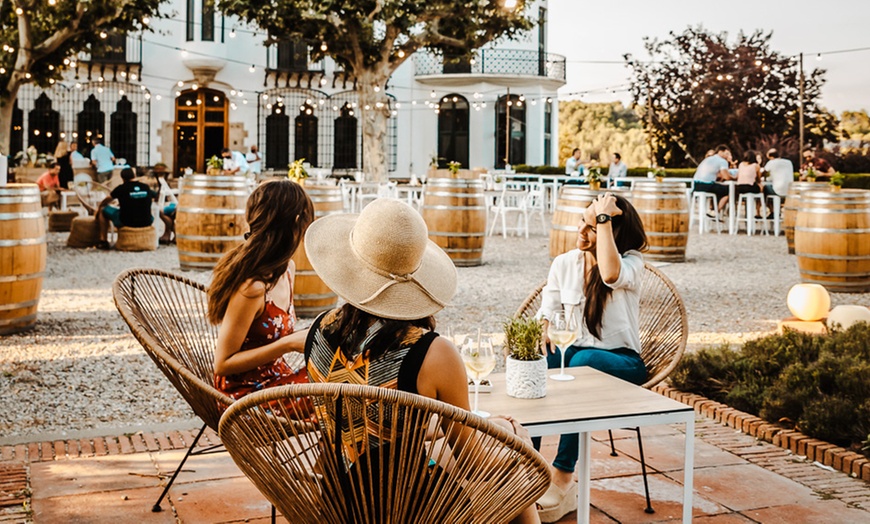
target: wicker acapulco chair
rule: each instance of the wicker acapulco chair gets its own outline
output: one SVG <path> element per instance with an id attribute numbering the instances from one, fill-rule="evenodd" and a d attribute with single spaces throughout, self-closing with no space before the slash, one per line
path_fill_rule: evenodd
<path id="1" fill-rule="evenodd" d="M 189 456 L 213 451 L 215 447 L 193 450 L 207 426 L 216 431 L 222 414 L 221 407 L 230 405 L 234 400 L 213 387 L 213 361 L 218 329 L 207 321 L 207 297 L 204 285 L 174 274 L 155 269 L 130 269 L 118 275 L 113 286 L 113 294 L 116 306 L 132 333 L 155 363 L 172 383 L 204 424 L 191 444 L 186 454 L 151 510 L 161 511 L 160 504 Z"/>
<path id="2" fill-rule="evenodd" d="M 95 182 L 87 180 L 74 182 L 73 187 L 77 197 L 83 207 L 87 210 L 89 215 L 94 215 L 100 203 L 111 194 L 111 190 L 105 185 Z"/>
<path id="3" fill-rule="evenodd" d="M 642 386 L 648 389 L 653 387 L 666 378 L 678 364 L 685 350 L 688 337 L 688 325 L 686 309 L 683 301 L 670 279 L 655 267 L 646 263 L 640 293 L 639 324 L 641 347 L 641 356 L 647 368 L 647 380 Z M 535 315 L 541 306 L 541 293 L 547 281 L 538 286 L 526 299 L 514 315 L 520 318 L 527 318 Z M 633 428 L 637 433 L 647 504 L 646 513 L 653 513 L 649 494 L 640 428 Z M 611 435 L 611 455 L 616 456 L 615 446 Z"/>
<path id="4" fill-rule="evenodd" d="M 220 422 L 220 436 L 235 462 L 269 501 L 279 508 L 290 523 L 365 523 L 398 522 L 416 523 L 507 522 L 543 494 L 551 482 L 548 465 L 527 443 L 488 421 L 456 407 L 418 395 L 372 386 L 319 383 L 276 387 L 251 394 L 237 401 L 226 412 Z M 301 415 L 290 411 L 293 405 L 280 401 L 307 395 L 316 407 L 319 431 L 303 431 L 285 422 Z M 464 435 L 464 445 L 448 446 L 441 440 L 431 443 L 426 433 L 438 424 L 445 435 Z M 368 441 L 360 448 L 341 441 L 349 428 L 364 427 Z M 336 435 L 336 426 L 344 430 Z"/>

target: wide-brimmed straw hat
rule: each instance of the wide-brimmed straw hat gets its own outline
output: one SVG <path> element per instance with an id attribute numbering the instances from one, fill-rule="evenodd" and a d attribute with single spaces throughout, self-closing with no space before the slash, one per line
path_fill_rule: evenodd
<path id="1" fill-rule="evenodd" d="M 454 264 L 444 251 L 428 238 L 427 226 L 417 211 L 401 201 L 389 199 L 377 199 L 364 208 L 360 215 L 340 214 L 328 215 L 314 221 L 305 235 L 305 252 L 314 269 L 327 286 L 349 303 L 366 312 L 384 318 L 399 320 L 413 320 L 427 317 L 440 311 L 453 297 L 456 287 L 456 270 Z"/>

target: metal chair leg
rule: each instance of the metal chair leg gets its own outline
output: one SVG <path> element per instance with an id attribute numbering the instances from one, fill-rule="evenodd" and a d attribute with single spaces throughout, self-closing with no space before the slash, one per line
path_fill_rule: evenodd
<path id="1" fill-rule="evenodd" d="M 189 447 L 184 457 L 173 474 L 160 496 L 152 508 L 152 512 L 158 512 L 162 511 L 160 504 L 168 492 L 177 476 L 196 445 L 201 436 L 206 428 L 206 425 L 204 424 Z"/>
<path id="2" fill-rule="evenodd" d="M 642 442 L 640 426 L 633 429 L 637 432 L 639 452 L 641 463 L 643 480 L 644 484 L 647 505 L 644 511 L 649 514 L 651 514 L 655 512 L 651 505 L 648 481 Z"/>
<path id="3" fill-rule="evenodd" d="M 272 524 L 276 524 L 276 507 L 273 505 L 271 505 L 271 522 Z"/>
<path id="4" fill-rule="evenodd" d="M 618 456 L 618 455 L 615 449 L 613 437 L 612 432 L 612 430 L 608 430 L 608 433 L 610 441 L 611 451 L 610 455 L 616 457 L 614 456 Z"/>

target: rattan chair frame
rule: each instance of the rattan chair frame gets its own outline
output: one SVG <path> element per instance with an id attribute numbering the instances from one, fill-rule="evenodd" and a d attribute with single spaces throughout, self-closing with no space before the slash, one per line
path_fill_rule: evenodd
<path id="1" fill-rule="evenodd" d="M 207 426 L 217 431 L 223 409 L 235 400 L 213 387 L 214 365 L 214 351 L 217 339 L 217 328 L 207 320 L 207 301 L 206 288 L 203 284 L 163 270 L 138 268 L 126 270 L 117 276 L 113 285 L 113 296 L 116 307 L 132 333 L 149 356 L 187 402 L 195 413 L 204 423 L 189 447 L 186 454 L 151 510 L 161 511 L 160 504 L 189 456 L 213 451 L 215 446 L 193 450 Z"/>
<path id="2" fill-rule="evenodd" d="M 640 294 L 639 319 L 639 326 L 641 345 L 641 357 L 647 369 L 647 381 L 641 386 L 648 389 L 653 387 L 669 376 L 678 364 L 684 353 L 688 338 L 688 323 L 685 305 L 672 281 L 658 269 L 645 262 Z M 531 292 L 515 313 L 516 318 L 527 318 L 535 316 L 540 307 L 542 299 L 541 294 L 547 282 L 545 280 Z M 646 467 L 640 428 L 630 428 L 637 433 L 639 450 L 646 497 L 646 513 L 653 513 L 649 492 Z M 612 457 L 617 455 L 611 431 L 609 432 Z"/>
<path id="3" fill-rule="evenodd" d="M 97 190 L 102 193 L 104 192 L 107 197 L 112 193 L 108 186 L 92 181 L 83 181 L 73 183 L 73 190 L 82 206 L 86 209 L 91 216 L 95 215 L 98 205 L 105 197 L 101 198 L 100 201 L 95 203 L 91 197 L 91 193 L 93 190 Z"/>
<path id="4" fill-rule="evenodd" d="M 380 387 L 329 383 L 280 386 L 256 392 L 236 401 L 223 415 L 219 428 L 220 437 L 238 466 L 270 502 L 280 509 L 287 520 L 296 523 L 381 523 L 506 522 L 519 514 L 545 492 L 550 482 L 549 466 L 531 446 L 512 433 L 465 410 L 427 397 Z M 348 467 L 355 452 L 336 439 L 336 417 L 340 428 L 366 426 L 369 440 L 357 464 L 370 460 L 379 468 Z M 295 405 L 284 401 L 306 396 L 311 399 L 317 412 L 319 432 L 286 423 L 287 419 L 299 417 Z M 445 435 L 464 435 L 463 446 L 433 445 L 426 435 L 437 424 Z M 431 464 L 447 464 L 446 469 Z"/>

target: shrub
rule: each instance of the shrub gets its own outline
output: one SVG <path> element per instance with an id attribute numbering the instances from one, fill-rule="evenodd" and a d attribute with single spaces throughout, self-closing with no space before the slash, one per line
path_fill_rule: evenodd
<path id="1" fill-rule="evenodd" d="M 670 378 L 677 389 L 698 393 L 769 420 L 796 428 L 812 437 L 821 439 L 858 451 L 870 438 L 870 325 L 862 323 L 845 330 L 836 330 L 828 335 L 812 335 L 788 330 L 783 334 L 769 336 L 745 343 L 739 351 L 733 351 L 728 347 L 706 348 L 685 357 Z M 865 446 L 864 453 L 870 457 L 870 448 Z"/>

